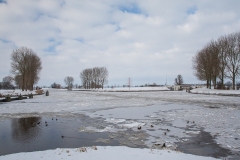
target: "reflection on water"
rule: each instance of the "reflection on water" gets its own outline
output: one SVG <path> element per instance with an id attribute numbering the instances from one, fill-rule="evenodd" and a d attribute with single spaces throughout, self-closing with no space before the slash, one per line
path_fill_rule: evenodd
<path id="1" fill-rule="evenodd" d="M 5 119 L 0 122 L 0 156 L 13 153 L 23 152 L 38 151 L 51 149 L 62 148 L 76 148 L 86 146 L 100 145 L 103 146 L 109 145 L 114 146 L 120 144 L 115 140 L 110 140 L 110 143 L 97 142 L 96 140 L 100 138 L 105 139 L 109 139 L 108 132 L 98 133 L 91 133 L 81 132 L 81 133 L 77 131 L 81 126 L 85 126 L 91 123 L 90 120 L 86 120 L 86 117 L 81 117 L 76 119 L 72 118 L 58 118 L 58 119 L 51 117 L 31 117 L 29 118 L 9 119 Z M 64 136 L 64 138 L 61 137 Z"/>
<path id="2" fill-rule="evenodd" d="M 35 139 L 40 133 L 41 135 L 41 128 L 36 125 L 39 125 L 41 121 L 41 118 L 39 117 L 30 117 L 28 118 L 13 119 L 11 120 L 12 132 L 12 136 L 13 140 L 18 141 L 22 143 L 28 143 L 28 141 L 31 141 Z"/>

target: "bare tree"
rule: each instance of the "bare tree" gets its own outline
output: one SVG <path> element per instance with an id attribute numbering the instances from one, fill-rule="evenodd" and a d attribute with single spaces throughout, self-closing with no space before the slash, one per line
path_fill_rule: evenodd
<path id="1" fill-rule="evenodd" d="M 99 83 L 100 69 L 98 67 L 94 67 L 92 70 L 92 73 L 94 86 L 95 90 L 97 88 L 99 88 Z"/>
<path id="2" fill-rule="evenodd" d="M 236 32 L 238 33 L 234 33 L 227 36 L 227 47 L 226 45 L 227 50 L 226 54 L 226 58 L 227 66 L 226 64 L 227 72 L 227 77 L 231 79 L 232 81 L 232 86 L 234 91 L 235 89 L 236 78 L 240 75 L 240 32 Z"/>
<path id="3" fill-rule="evenodd" d="M 22 90 L 26 90 L 28 89 L 32 90 L 33 89 L 33 85 L 38 82 L 39 78 L 39 74 L 42 68 L 41 64 L 41 60 L 33 51 L 33 50 L 26 47 L 21 47 L 21 48 L 14 50 L 13 51 L 11 57 L 12 62 L 11 63 L 12 70 L 10 71 L 16 76 L 14 77 L 19 76 L 18 78 L 22 77 L 21 78 L 21 83 Z M 17 83 L 20 82 L 19 80 Z"/>
<path id="4" fill-rule="evenodd" d="M 223 89 L 224 89 L 224 79 L 226 76 L 226 68 L 227 62 L 226 58 L 227 54 L 227 37 L 225 36 L 223 36 L 219 38 L 217 44 L 218 42 L 217 46 L 219 50 L 219 74 L 218 78 L 220 79 L 220 88 Z"/>
<path id="5" fill-rule="evenodd" d="M 85 89 L 90 89 L 92 85 L 92 80 L 93 82 L 92 77 L 93 79 L 92 73 L 92 69 L 84 69 L 80 74 L 80 78 L 82 82 L 82 86 L 83 85 Z"/>
<path id="6" fill-rule="evenodd" d="M 87 89 L 87 80 L 86 69 L 84 70 L 80 73 L 80 77 L 82 84 L 85 89 Z"/>
<path id="7" fill-rule="evenodd" d="M 207 73 L 206 68 L 204 64 L 205 64 L 204 55 L 205 57 L 205 52 L 202 50 L 201 50 L 192 58 L 192 62 L 194 73 L 194 74 L 198 79 L 203 81 L 206 80 L 207 82 L 207 75 L 206 77 Z"/>
<path id="8" fill-rule="evenodd" d="M 102 90 L 105 83 L 106 85 L 108 81 L 108 71 L 106 67 L 101 67 L 100 70 L 99 82 L 102 87 Z"/>
<path id="9" fill-rule="evenodd" d="M 73 86 L 74 78 L 70 76 L 66 76 L 68 77 L 65 77 L 64 81 L 65 83 L 68 87 L 68 89 L 72 89 Z"/>
<path id="10" fill-rule="evenodd" d="M 23 79 L 21 75 L 15 75 L 14 80 L 17 87 L 18 88 L 20 89 L 20 87 L 21 89 L 23 84 L 22 79 Z"/>
<path id="11" fill-rule="evenodd" d="M 213 82 L 214 86 L 215 87 L 217 83 L 217 78 L 219 75 L 219 63 L 220 65 L 219 58 L 219 51 L 217 43 L 214 41 L 212 41 L 209 43 L 202 49 L 197 53 L 195 57 L 193 57 L 193 63 L 194 75 L 200 80 L 206 80 L 207 84 L 207 88 L 211 88 L 211 82 Z"/>
<path id="12" fill-rule="evenodd" d="M 90 89 L 94 88 L 94 81 L 93 70 L 94 69 L 90 68 L 88 70 L 88 76 L 89 84 L 89 88 L 92 88 Z"/>
<path id="13" fill-rule="evenodd" d="M 194 75 L 200 80 L 208 82 L 207 83 L 207 88 L 209 85 L 210 78 L 209 74 L 208 59 L 207 50 L 205 46 L 204 48 L 197 52 L 197 54 L 193 57 L 192 62 L 194 71 Z"/>
<path id="14" fill-rule="evenodd" d="M 217 42 L 212 40 L 208 45 L 207 48 L 208 46 L 209 57 L 210 61 L 209 62 L 209 68 L 210 78 L 213 83 L 214 88 L 216 88 L 217 83 L 217 79 L 219 75 L 220 71 L 220 64 L 219 49 L 218 44 Z M 211 88 L 211 85 L 210 86 Z"/>
<path id="15" fill-rule="evenodd" d="M 180 85 L 184 83 L 182 75 L 179 74 L 177 77 L 176 79 L 175 77 L 175 85 Z"/>
<path id="16" fill-rule="evenodd" d="M 27 80 L 26 84 L 28 89 L 33 90 L 33 85 L 37 83 L 39 79 L 39 76 L 38 76 L 40 72 L 41 68 L 42 67 L 38 67 L 41 66 L 41 61 L 39 57 L 35 54 L 31 54 L 31 56 L 30 54 L 28 58 L 27 69 Z"/>
<path id="17" fill-rule="evenodd" d="M 10 89 L 14 88 L 13 83 L 12 85 L 14 78 L 10 76 L 7 76 L 3 78 L 2 83 L 2 88 L 6 89 Z"/>

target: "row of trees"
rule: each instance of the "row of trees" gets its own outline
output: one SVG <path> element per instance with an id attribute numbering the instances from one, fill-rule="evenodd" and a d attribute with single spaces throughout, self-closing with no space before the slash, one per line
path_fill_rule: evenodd
<path id="1" fill-rule="evenodd" d="M 99 88 L 103 88 L 103 85 L 107 83 L 108 79 L 107 81 L 108 75 L 108 71 L 106 67 L 96 67 L 92 68 L 84 69 L 80 74 L 80 78 L 82 82 L 82 85 L 83 86 L 80 86 L 77 84 L 73 84 L 74 82 L 74 78 L 70 76 L 68 76 L 64 78 L 64 82 L 67 86 L 67 87 L 70 91 L 73 87 L 78 88 L 83 87 L 86 89 Z M 61 88 L 61 85 L 54 82 L 51 86 L 53 88 Z"/>
<path id="2" fill-rule="evenodd" d="M 85 69 L 80 73 L 80 77 L 82 84 L 82 86 L 86 89 L 95 88 L 103 88 L 104 84 L 106 84 L 108 79 L 108 71 L 106 67 L 96 67 L 92 68 Z"/>
<path id="3" fill-rule="evenodd" d="M 26 47 L 22 47 L 12 51 L 11 58 L 12 61 L 11 64 L 11 71 L 14 76 L 14 79 L 17 86 L 23 90 L 28 90 L 26 89 L 33 90 L 33 85 L 37 83 L 39 79 L 39 74 L 42 68 L 41 61 L 41 60 L 33 50 Z"/>
<path id="4" fill-rule="evenodd" d="M 228 78 L 232 81 L 232 88 L 235 89 L 236 79 L 240 74 L 240 32 L 236 32 L 228 35 L 222 36 L 216 40 L 213 40 L 208 43 L 199 51 L 197 53 L 192 59 L 192 63 L 194 71 L 194 75 L 200 80 L 206 81 L 207 83 L 207 87 L 211 89 L 212 82 L 215 89 L 216 88 L 218 84 L 218 88 L 224 89 L 224 81 L 227 77 Z"/>

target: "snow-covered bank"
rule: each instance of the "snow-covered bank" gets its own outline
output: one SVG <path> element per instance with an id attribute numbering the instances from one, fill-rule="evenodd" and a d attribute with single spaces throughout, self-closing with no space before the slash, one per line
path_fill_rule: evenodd
<path id="1" fill-rule="evenodd" d="M 33 90 L 34 91 L 26 90 L 28 91 L 23 91 L 19 89 L 15 89 L 17 90 L 0 90 L 0 94 L 3 96 L 9 95 L 12 96 L 16 96 L 21 94 L 22 95 L 37 94 L 39 94 L 37 92 L 39 91 Z"/>
<path id="2" fill-rule="evenodd" d="M 15 160 L 19 159 L 23 160 L 33 160 L 31 159 L 38 160 L 46 159 L 51 160 L 57 160 L 61 159 L 68 160 L 76 160 L 81 159 L 94 160 L 98 159 L 105 160 L 121 160 L 125 159 L 138 160 L 152 160 L 161 159 L 182 160 L 186 160 L 190 159 L 199 160 L 214 160 L 217 158 L 207 157 L 197 156 L 174 151 L 166 150 L 149 149 L 145 149 L 131 148 L 122 146 L 112 147 L 102 147 L 97 146 L 97 147 L 88 148 L 66 149 L 60 149 L 41 151 L 36 152 L 20 153 L 3 156 L 0 156 L 0 160 Z"/>
<path id="3" fill-rule="evenodd" d="M 201 94 L 206 94 L 210 95 L 208 94 L 214 95 L 218 95 L 233 96 L 240 96 L 240 90 L 220 90 L 216 89 L 200 88 L 196 88 L 189 91 L 192 93 Z"/>

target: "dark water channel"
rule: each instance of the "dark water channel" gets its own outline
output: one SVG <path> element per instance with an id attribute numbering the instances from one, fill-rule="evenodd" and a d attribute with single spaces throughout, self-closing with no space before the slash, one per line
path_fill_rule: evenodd
<path id="1" fill-rule="evenodd" d="M 100 145 L 101 146 L 111 145 L 112 146 L 119 145 L 118 141 L 112 140 L 108 143 L 96 142 L 96 140 L 100 138 L 105 139 L 109 138 L 107 132 L 98 133 L 94 133 L 78 132 L 77 129 L 82 125 L 84 125 L 84 119 L 66 118 L 57 118 L 59 119 L 48 117 L 32 117 L 28 118 L 21 118 L 5 119 L 0 122 L 0 155 L 4 155 L 13 153 L 24 152 L 38 151 L 50 149 L 63 148 L 76 148 L 86 146 Z"/>
<path id="2" fill-rule="evenodd" d="M 181 151 L 181 152 L 195 154 L 193 155 L 207 156 L 211 156 L 217 158 L 226 157 L 230 155 L 234 155 L 230 150 L 223 148 L 216 143 L 210 133 L 206 132 L 202 130 L 200 133 L 191 137 L 190 137 L 188 141 L 183 143 L 177 143 L 178 145 L 177 149 Z M 184 139 L 185 137 L 184 138 L 180 138 L 180 139 Z"/>

